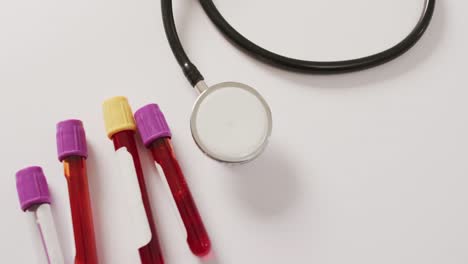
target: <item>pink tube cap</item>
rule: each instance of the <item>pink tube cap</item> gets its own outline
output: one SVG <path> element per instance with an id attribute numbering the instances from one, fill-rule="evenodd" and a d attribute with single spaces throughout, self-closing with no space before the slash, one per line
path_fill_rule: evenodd
<path id="1" fill-rule="evenodd" d="M 57 132 L 56 136 L 58 156 L 59 160 L 62 161 L 66 158 L 72 156 L 79 156 L 87 158 L 88 154 L 87 148 L 86 137 L 82 121 L 78 120 L 66 120 L 57 124 Z"/>
<path id="2" fill-rule="evenodd" d="M 134 116 L 136 121 L 138 130 L 145 146 L 147 147 L 151 144 L 156 140 L 163 137 L 172 137 L 171 132 L 164 116 L 162 112 L 157 104 L 150 104 L 141 108 L 136 112 Z"/>
<path id="3" fill-rule="evenodd" d="M 46 203 L 50 204 L 50 195 L 47 183 L 45 176 L 41 167 L 33 166 L 35 167 L 28 167 L 17 172 L 16 175 L 16 183 L 21 209 L 24 211 L 28 210 L 31 206 L 38 205 Z"/>

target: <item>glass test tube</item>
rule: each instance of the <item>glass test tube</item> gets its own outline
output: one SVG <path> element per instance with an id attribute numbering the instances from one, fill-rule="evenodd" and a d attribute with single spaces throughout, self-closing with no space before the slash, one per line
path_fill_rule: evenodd
<path id="1" fill-rule="evenodd" d="M 208 255 L 211 249 L 211 243 L 208 235 L 185 179 L 183 173 L 175 156 L 171 142 L 171 132 L 163 114 L 157 104 L 151 104 L 142 108 L 135 113 L 138 129 L 146 147 L 150 149 L 153 157 L 162 174 L 164 174 L 184 225 L 187 233 L 187 241 L 192 252 L 196 255 L 200 257 Z"/>
<path id="2" fill-rule="evenodd" d="M 43 250 L 38 251 L 37 257 L 38 263 L 60 264 L 64 264 L 64 259 L 63 255 L 57 234 L 55 225 L 50 206 L 51 200 L 47 182 L 44 174 L 42 168 L 38 167 L 29 167 L 16 172 L 16 179 L 17 189 L 22 210 L 27 213 L 30 223 L 37 228 L 33 233 L 36 234 L 36 242 L 43 244 Z"/>
<path id="3" fill-rule="evenodd" d="M 135 139 L 136 126 L 131 109 L 126 98 L 124 97 L 114 97 L 104 102 L 103 107 L 107 133 L 109 137 L 113 141 L 115 150 L 118 151 L 125 148 L 132 157 L 134 168 L 136 173 L 144 207 L 150 228 L 151 232 L 151 239 L 148 244 L 140 248 L 139 253 L 142 264 L 164 264 L 162 253 L 157 235 L 157 233 L 147 190 Z"/>
<path id="4" fill-rule="evenodd" d="M 64 173 L 67 181 L 72 218 L 76 252 L 75 264 L 97 264 L 98 260 L 95 237 L 91 204 L 89 192 L 86 165 L 87 152 L 86 137 L 82 122 L 78 120 L 67 120 L 57 124 L 57 144 L 59 161 L 63 162 L 64 168 Z"/>

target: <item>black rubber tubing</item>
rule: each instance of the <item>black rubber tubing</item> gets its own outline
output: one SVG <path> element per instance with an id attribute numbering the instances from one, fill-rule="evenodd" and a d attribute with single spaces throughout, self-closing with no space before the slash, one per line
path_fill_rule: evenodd
<path id="1" fill-rule="evenodd" d="M 315 61 L 301 60 L 283 56 L 265 49 L 257 45 L 245 37 L 241 34 L 229 24 L 216 7 L 212 0 L 199 0 L 205 12 L 216 27 L 231 41 L 250 55 L 255 58 L 268 64 L 291 71 L 316 74 L 336 74 L 363 70 L 383 64 L 396 58 L 403 54 L 415 45 L 426 31 L 432 19 L 435 10 L 436 0 L 425 0 L 424 7 L 421 17 L 412 31 L 402 40 L 394 46 L 381 52 L 367 56 L 355 59 L 338 61 Z M 182 45 L 178 36 L 174 20 L 172 5 L 172 0 L 161 0 L 162 15 L 165 30 L 167 38 L 173 53 L 182 69 L 186 77 L 193 86 L 204 79 L 202 75 L 194 64 L 189 59 Z"/>

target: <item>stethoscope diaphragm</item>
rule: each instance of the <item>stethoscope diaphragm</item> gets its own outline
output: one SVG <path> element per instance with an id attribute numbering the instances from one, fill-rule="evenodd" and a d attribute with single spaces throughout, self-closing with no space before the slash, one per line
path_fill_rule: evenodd
<path id="1" fill-rule="evenodd" d="M 191 118 L 191 129 L 192 135 L 198 146 L 206 155 L 216 160 L 229 163 L 240 163 L 249 161 L 255 158 L 262 153 L 266 146 L 272 130 L 272 116 L 270 108 L 262 96 L 253 88 L 244 84 L 233 82 L 225 82 L 210 87 L 202 91 L 194 106 Z"/>

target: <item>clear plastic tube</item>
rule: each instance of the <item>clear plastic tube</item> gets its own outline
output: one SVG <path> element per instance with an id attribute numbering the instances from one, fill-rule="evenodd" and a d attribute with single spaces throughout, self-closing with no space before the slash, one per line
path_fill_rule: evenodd
<path id="1" fill-rule="evenodd" d="M 131 108 L 126 97 L 118 96 L 105 101 L 103 105 L 103 111 L 105 124 L 108 137 L 113 141 L 117 157 L 124 159 L 118 162 L 122 164 L 121 172 L 125 174 L 123 180 L 135 187 L 137 184 L 133 182 L 135 175 L 138 181 L 138 187 L 136 191 L 133 187 L 128 189 L 127 195 L 132 195 L 127 199 L 133 202 L 127 210 L 135 210 L 132 214 L 132 218 L 136 219 L 137 227 L 132 227 L 134 231 L 140 258 L 142 264 L 163 264 L 164 262 L 153 215 L 151 209 L 148 193 L 135 139 L 136 125 Z M 134 168 L 130 168 L 132 163 Z M 140 197 L 137 195 L 141 195 L 141 200 L 139 201 Z"/>
<path id="2" fill-rule="evenodd" d="M 135 132 L 130 130 L 115 133 L 112 137 L 114 145 L 116 151 L 122 148 L 126 148 L 128 152 L 132 155 L 134 167 L 136 172 L 144 206 L 150 227 L 152 235 L 150 242 L 145 246 L 139 249 L 139 256 L 140 254 L 141 263 L 146 264 L 162 264 L 164 263 L 155 225 L 154 220 L 152 213 L 146 186 L 144 177 L 135 140 L 134 136 Z"/>
<path id="3" fill-rule="evenodd" d="M 191 250 L 196 256 L 203 257 L 209 254 L 211 250 L 211 243 L 209 237 L 186 181 L 180 166 L 175 156 L 171 142 L 172 135 L 166 120 L 158 105 L 154 104 L 149 104 L 139 109 L 135 114 L 138 130 L 145 146 L 151 150 L 154 159 L 161 174 L 163 174 L 166 180 L 187 233 L 187 242 Z"/>
<path id="4" fill-rule="evenodd" d="M 74 235 L 76 251 L 75 264 L 97 264 L 98 262 L 92 212 L 88 186 L 88 181 L 86 167 L 86 162 L 85 158 L 78 156 L 72 156 L 67 158 L 63 161 L 64 171 L 68 186 L 70 205 L 71 209 Z"/>
<path id="5" fill-rule="evenodd" d="M 156 163 L 161 167 L 169 186 L 179 212 L 187 232 L 187 242 L 192 252 L 196 255 L 202 257 L 208 255 L 211 249 L 211 243 L 209 237 L 190 191 L 178 162 L 174 154 L 170 138 L 159 138 L 152 143 L 149 148 Z"/>
<path id="6" fill-rule="evenodd" d="M 30 223 L 33 242 L 43 244 L 43 249 L 35 251 L 38 263 L 60 264 L 64 264 L 64 259 L 57 233 L 50 205 L 51 200 L 47 182 L 44 174 L 42 168 L 35 166 L 17 171 L 16 178 L 17 189 L 22 210 L 26 212 Z"/>
<path id="7" fill-rule="evenodd" d="M 86 137 L 83 124 L 80 120 L 67 120 L 60 122 L 57 126 L 57 132 L 56 136 L 58 155 L 59 160 L 63 163 L 64 169 L 64 174 L 67 181 L 72 220 L 76 251 L 75 264 L 98 264 L 98 256 L 96 246 L 92 212 L 87 173 L 86 162 L 88 155 Z"/>

